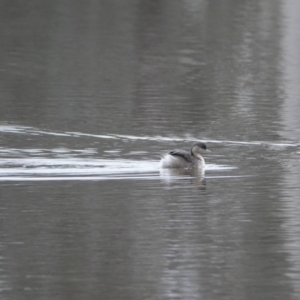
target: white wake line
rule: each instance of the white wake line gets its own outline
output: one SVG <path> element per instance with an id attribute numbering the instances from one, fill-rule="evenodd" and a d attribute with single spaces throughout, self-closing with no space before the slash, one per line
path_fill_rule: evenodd
<path id="1" fill-rule="evenodd" d="M 139 180 L 152 179 L 156 179 L 159 177 L 157 176 L 145 176 L 139 175 L 141 176 L 125 176 L 121 177 L 107 176 L 89 176 L 59 177 L 0 177 L 0 182 L 3 181 L 91 181 L 110 180 L 123 180 L 134 179 Z"/>
<path id="2" fill-rule="evenodd" d="M 260 146 L 263 145 L 285 147 L 298 147 L 300 144 L 298 143 L 276 143 L 265 141 L 253 141 L 249 142 L 243 141 L 237 141 L 217 140 L 188 136 L 181 138 L 177 136 L 173 136 L 165 137 L 157 135 L 158 136 L 143 136 L 123 135 L 113 134 L 101 135 L 85 133 L 77 132 L 70 132 L 60 133 L 48 131 L 39 130 L 32 127 L 25 126 L 11 125 L 0 125 L 0 132 L 20 134 L 25 134 L 38 135 L 40 134 L 57 136 L 74 137 L 86 136 L 91 137 L 103 139 L 139 140 L 162 141 L 162 142 L 169 141 L 178 141 L 182 142 L 187 141 L 192 141 L 190 142 L 201 140 L 205 142 L 220 144 L 229 144 L 252 145 L 256 145 Z"/>
<path id="3" fill-rule="evenodd" d="M 133 174 L 157 173 L 161 172 L 159 168 L 151 167 L 146 167 L 140 168 L 136 166 L 119 168 L 115 167 L 105 167 L 101 168 L 97 167 L 85 168 L 73 168 L 75 167 L 67 168 L 54 168 L 44 167 L 22 168 L 0 168 L 0 177 L 4 177 L 11 176 L 11 177 L 18 176 L 56 176 L 94 176 L 121 176 Z M 226 171 L 234 169 L 232 167 L 221 167 L 215 168 L 207 169 L 207 171 L 211 170 L 220 171 Z"/>
<path id="4" fill-rule="evenodd" d="M 26 173 L 33 172 L 59 172 L 64 171 L 70 173 L 71 171 L 78 172 L 85 172 L 85 170 L 95 173 L 105 173 L 116 170 L 116 173 L 123 173 L 129 170 L 129 173 L 136 172 L 154 171 L 160 169 L 160 162 L 157 160 L 138 160 L 116 159 L 102 159 L 66 158 L 50 158 L 34 157 L 32 158 L 0 158 L 0 173 L 17 172 L 22 172 Z M 236 169 L 237 167 L 233 166 L 212 164 L 206 164 L 206 170 L 212 170 L 223 171 Z"/>
<path id="5" fill-rule="evenodd" d="M 13 166 L 17 165 L 42 167 L 47 166 L 53 167 L 58 166 L 73 166 L 80 167 L 78 166 L 89 167 L 108 167 L 115 166 L 119 168 L 128 167 L 140 167 L 138 168 L 147 167 L 159 167 L 159 161 L 147 160 L 148 161 L 142 160 L 138 160 L 114 159 L 103 159 L 99 158 L 95 159 L 87 158 L 89 159 L 81 158 L 53 158 L 33 157 L 28 158 L 0 158 L 0 166 Z"/>
<path id="6" fill-rule="evenodd" d="M 12 181 L 10 182 L 21 181 L 27 182 L 32 181 L 93 181 L 116 180 L 155 180 L 162 179 L 166 178 L 174 180 L 184 180 L 189 179 L 197 177 L 181 176 L 162 176 L 158 174 L 155 175 L 143 174 L 140 175 L 124 176 L 76 176 L 66 177 L 62 176 L 50 177 L 22 177 L 18 176 L 10 177 L 0 177 L 0 181 Z M 224 179 L 252 177 L 255 175 L 242 175 L 240 176 L 213 176 L 203 177 L 206 179 Z"/>
<path id="7" fill-rule="evenodd" d="M 0 169 L 0 176 L 21 176 L 19 175 L 30 176 L 36 175 L 45 176 L 50 176 L 54 175 L 63 176 L 76 176 L 80 175 L 82 176 L 86 175 L 99 176 L 115 176 L 127 174 L 129 175 L 132 174 L 155 173 L 157 173 L 160 171 L 157 169 L 150 169 L 124 168 L 120 169 L 116 168 L 61 168 L 34 168 L 30 169 L 8 168 Z"/>
<path id="8" fill-rule="evenodd" d="M 267 145 L 271 146 L 292 147 L 296 147 L 300 145 L 298 144 L 286 143 L 277 143 L 261 141 L 254 141 L 250 142 L 238 141 L 216 140 L 212 140 L 212 139 L 192 137 L 192 136 L 180 138 L 181 137 L 171 136 L 167 137 L 159 136 L 142 136 L 122 135 L 114 134 L 106 135 L 102 135 L 88 134 L 76 132 L 66 132 L 69 134 L 76 136 L 85 136 L 96 137 L 105 139 L 116 139 L 137 140 L 141 140 L 160 141 L 164 142 L 165 141 L 175 141 L 182 142 L 189 141 L 194 142 L 199 140 L 210 143 L 223 144 L 229 144 L 252 145 Z"/>

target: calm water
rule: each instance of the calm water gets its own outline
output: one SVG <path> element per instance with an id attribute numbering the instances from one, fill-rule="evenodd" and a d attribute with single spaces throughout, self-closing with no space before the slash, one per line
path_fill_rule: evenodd
<path id="1" fill-rule="evenodd" d="M 300 121 L 300 4 L 299 0 L 225 1 L 188 0 L 184 1 L 74 1 L 72 5 L 65 1 L 34 1 L 28 3 L 6 1 L 1 5 L 0 120 L 0 297 L 4 300 L 17 299 L 126 299 L 130 300 L 155 299 L 229 299 L 300 299 Z M 211 152 L 205 156 L 207 166 L 205 179 L 195 172 L 159 170 L 159 156 L 171 148 L 188 148 L 197 140 L 206 141 Z"/>

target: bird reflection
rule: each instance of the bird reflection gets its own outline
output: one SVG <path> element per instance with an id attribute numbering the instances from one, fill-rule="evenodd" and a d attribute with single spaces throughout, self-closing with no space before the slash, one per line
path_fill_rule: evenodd
<path id="1" fill-rule="evenodd" d="M 161 178 L 165 183 L 170 184 L 177 182 L 178 184 L 178 180 L 182 180 L 187 181 L 191 184 L 202 188 L 205 189 L 206 182 L 204 174 L 204 171 L 198 168 L 186 169 L 177 169 L 173 168 L 175 169 L 160 169 L 160 174 Z"/>

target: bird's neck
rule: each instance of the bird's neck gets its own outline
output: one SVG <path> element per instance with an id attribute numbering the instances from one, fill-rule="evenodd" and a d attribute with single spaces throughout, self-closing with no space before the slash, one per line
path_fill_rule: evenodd
<path id="1" fill-rule="evenodd" d="M 204 159 L 201 155 L 197 153 L 193 153 L 192 155 L 199 160 L 204 164 L 205 164 L 205 160 Z"/>

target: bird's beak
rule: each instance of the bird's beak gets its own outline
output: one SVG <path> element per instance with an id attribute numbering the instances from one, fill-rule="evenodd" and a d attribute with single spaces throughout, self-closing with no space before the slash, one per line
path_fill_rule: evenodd
<path id="1" fill-rule="evenodd" d="M 211 152 L 211 150 L 207 149 L 206 148 L 206 152 Z"/>

